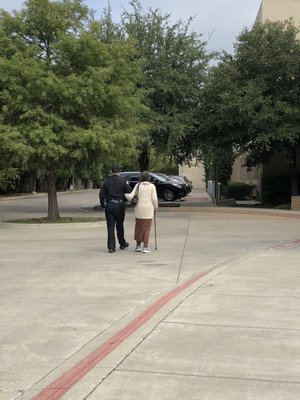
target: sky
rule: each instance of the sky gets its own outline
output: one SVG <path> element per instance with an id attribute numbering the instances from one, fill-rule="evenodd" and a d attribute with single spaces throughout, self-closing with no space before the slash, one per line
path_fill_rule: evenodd
<path id="1" fill-rule="evenodd" d="M 208 51 L 217 51 L 224 50 L 230 53 L 233 53 L 233 45 L 239 33 L 246 27 L 251 28 L 254 22 L 260 6 L 261 0 L 140 0 L 144 10 L 146 10 L 150 7 L 153 9 L 159 8 L 163 13 L 171 13 L 171 22 L 175 22 L 181 19 L 185 21 L 191 16 L 195 17 L 191 25 L 192 29 L 198 33 L 203 35 L 202 39 L 209 42 L 206 47 Z M 129 9 L 128 0 L 110 0 L 113 18 L 117 22 L 123 9 Z M 107 7 L 107 0 L 86 0 L 85 2 L 88 7 L 95 10 L 97 16 L 100 16 L 103 9 Z M 0 0 L 0 8 L 10 11 L 13 9 L 20 9 L 24 0 Z"/>

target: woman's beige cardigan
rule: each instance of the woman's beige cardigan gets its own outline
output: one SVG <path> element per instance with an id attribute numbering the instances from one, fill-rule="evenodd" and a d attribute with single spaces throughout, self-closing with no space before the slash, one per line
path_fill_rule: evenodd
<path id="1" fill-rule="evenodd" d="M 156 188 L 153 184 L 147 181 L 143 181 L 138 184 L 136 184 L 134 188 L 130 194 L 125 194 L 125 197 L 130 201 L 134 196 L 138 187 L 139 187 L 138 191 L 138 195 L 139 199 L 137 204 L 134 209 L 135 217 L 141 219 L 152 219 L 154 215 L 154 210 L 158 209 L 158 202 Z"/>

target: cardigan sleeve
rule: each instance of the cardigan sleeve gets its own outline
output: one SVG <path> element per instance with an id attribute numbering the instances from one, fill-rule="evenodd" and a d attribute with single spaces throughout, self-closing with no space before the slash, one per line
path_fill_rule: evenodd
<path id="1" fill-rule="evenodd" d="M 158 201 L 156 187 L 153 185 L 151 196 L 151 198 L 154 209 L 157 209 L 158 207 Z"/>
<path id="2" fill-rule="evenodd" d="M 131 192 L 132 193 L 125 193 L 125 195 L 126 199 L 130 201 L 134 196 L 136 192 L 137 188 L 139 184 L 140 183 L 137 183 Z"/>

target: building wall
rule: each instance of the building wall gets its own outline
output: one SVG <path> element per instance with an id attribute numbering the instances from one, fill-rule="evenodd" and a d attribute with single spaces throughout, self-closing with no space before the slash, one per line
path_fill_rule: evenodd
<path id="1" fill-rule="evenodd" d="M 286 20 L 292 17 L 296 25 L 300 26 L 300 0 L 263 0 L 257 15 L 256 22 L 263 22 L 267 20 L 273 21 Z"/>
<path id="2" fill-rule="evenodd" d="M 254 194 L 258 196 L 261 191 L 261 179 L 263 167 L 261 166 L 253 168 L 252 167 L 249 171 L 248 168 L 244 166 L 245 162 L 245 154 L 244 156 L 243 154 L 238 156 L 235 160 L 231 177 L 231 181 L 237 182 L 241 182 L 246 183 L 251 185 L 255 185 L 255 189 L 253 193 Z"/>
<path id="3" fill-rule="evenodd" d="M 202 163 L 198 164 L 200 165 L 195 166 L 195 165 L 190 167 L 187 165 L 180 165 L 179 168 L 179 175 L 181 175 L 186 176 L 191 182 L 192 180 L 193 188 L 197 189 L 201 189 L 205 188 L 205 174 L 204 167 Z"/>
<path id="4" fill-rule="evenodd" d="M 261 4 L 256 18 L 255 23 L 262 22 L 262 2 Z"/>

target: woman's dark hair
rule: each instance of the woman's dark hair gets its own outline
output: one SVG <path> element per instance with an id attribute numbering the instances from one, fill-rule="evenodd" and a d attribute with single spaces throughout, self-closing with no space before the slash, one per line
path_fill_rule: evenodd
<path id="1" fill-rule="evenodd" d="M 141 171 L 140 177 L 140 181 L 149 181 L 149 175 L 148 171 L 143 171 L 142 173 Z"/>

